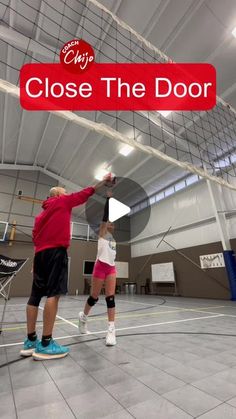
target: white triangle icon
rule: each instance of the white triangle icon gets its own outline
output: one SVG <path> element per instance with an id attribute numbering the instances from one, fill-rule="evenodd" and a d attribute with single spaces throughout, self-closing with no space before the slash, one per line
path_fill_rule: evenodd
<path id="1" fill-rule="evenodd" d="M 113 222 L 126 215 L 131 211 L 130 207 L 122 203 L 114 198 L 110 198 L 109 201 L 109 221 L 112 222 Z"/>

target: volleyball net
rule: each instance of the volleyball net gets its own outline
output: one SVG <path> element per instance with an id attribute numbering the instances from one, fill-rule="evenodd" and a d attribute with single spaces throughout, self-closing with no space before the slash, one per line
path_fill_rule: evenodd
<path id="1" fill-rule="evenodd" d="M 59 0 L 55 3 L 48 0 L 33 2 L 29 0 L 7 1 L 0 0 L 0 90 L 18 100 L 19 94 L 19 70 L 25 63 L 59 62 L 60 49 L 68 41 L 76 38 L 83 39 L 93 46 L 96 62 L 119 63 L 166 63 L 172 61 L 168 57 L 146 39 L 150 35 L 147 31 L 144 37 L 118 18 L 116 14 L 120 4 L 118 0 L 113 13 L 95 0 Z M 236 147 L 236 111 L 221 99 L 217 97 L 217 105 L 210 111 L 167 112 L 163 111 L 112 111 L 78 112 L 62 111 L 52 112 L 90 131 L 95 131 L 101 138 L 105 137 L 115 141 L 128 144 L 144 153 L 202 177 L 232 189 L 236 189 L 235 177 Z M 152 18 L 148 25 L 150 33 L 152 27 Z"/>

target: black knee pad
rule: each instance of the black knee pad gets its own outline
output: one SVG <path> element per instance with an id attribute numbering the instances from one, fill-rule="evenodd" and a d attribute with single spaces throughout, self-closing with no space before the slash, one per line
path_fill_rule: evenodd
<path id="1" fill-rule="evenodd" d="M 106 297 L 107 308 L 114 308 L 115 306 L 115 296 L 113 295 L 109 296 Z"/>
<path id="2" fill-rule="evenodd" d="M 91 307 L 92 307 L 97 303 L 98 299 L 99 298 L 95 299 L 94 297 L 90 296 L 89 297 L 87 300 L 88 305 Z"/>
<path id="3" fill-rule="evenodd" d="M 41 297 L 39 296 L 33 296 L 31 295 L 29 299 L 27 304 L 29 305 L 38 307 L 40 303 L 41 299 Z"/>

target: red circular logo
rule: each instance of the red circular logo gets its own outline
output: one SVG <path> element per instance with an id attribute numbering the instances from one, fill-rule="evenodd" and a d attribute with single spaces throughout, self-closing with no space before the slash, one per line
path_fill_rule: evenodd
<path id="1" fill-rule="evenodd" d="M 64 68 L 68 71 L 74 73 L 82 73 L 86 71 L 90 68 L 94 61 L 94 52 L 92 47 L 88 43 L 83 40 L 73 39 L 65 44 L 61 50 L 60 55 L 60 61 Z"/>

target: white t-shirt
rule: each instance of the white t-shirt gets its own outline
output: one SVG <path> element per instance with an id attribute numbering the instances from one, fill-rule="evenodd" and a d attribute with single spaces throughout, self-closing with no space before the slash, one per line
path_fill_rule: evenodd
<path id="1" fill-rule="evenodd" d="M 115 266 L 116 250 L 116 243 L 113 237 L 110 233 L 108 233 L 103 237 L 99 237 L 98 241 L 98 245 L 97 260 L 101 260 L 100 261 L 108 264 L 111 266 Z"/>

